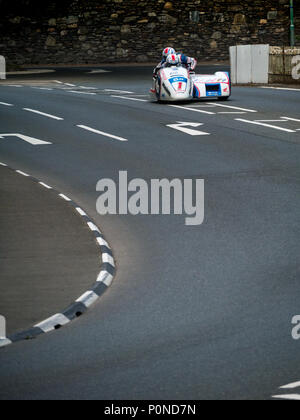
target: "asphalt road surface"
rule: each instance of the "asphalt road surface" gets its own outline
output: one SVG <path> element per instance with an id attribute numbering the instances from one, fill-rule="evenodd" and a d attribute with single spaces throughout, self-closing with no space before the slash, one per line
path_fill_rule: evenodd
<path id="1" fill-rule="evenodd" d="M 178 108 L 152 103 L 148 100 L 148 91 L 151 86 L 151 68 L 114 68 L 105 68 L 106 73 L 90 73 L 93 69 L 58 70 L 55 74 L 11 79 L 0 85 L 0 134 L 24 134 L 53 144 L 34 146 L 16 137 L 6 137 L 0 140 L 0 161 L 27 172 L 69 195 L 84 208 L 102 229 L 114 252 L 118 270 L 113 286 L 88 313 L 65 328 L 32 341 L 18 343 L 0 350 L 0 399 L 270 399 L 273 395 L 292 393 L 278 388 L 300 380 L 299 361 L 300 342 L 292 339 L 292 318 L 300 313 L 299 255 L 300 221 L 300 169 L 299 165 L 300 123 L 299 107 L 300 91 L 235 87 L 229 102 L 205 102 L 182 105 Z M 118 179 L 119 170 L 127 170 L 130 179 L 137 177 L 149 181 L 154 178 L 205 178 L 205 223 L 197 227 L 186 227 L 183 216 L 99 216 L 96 211 L 96 182 L 103 178 Z M 198 129 L 207 135 L 192 136 L 168 126 L 179 123 L 203 123 Z M 202 68 L 204 73 L 214 72 L 218 68 Z"/>

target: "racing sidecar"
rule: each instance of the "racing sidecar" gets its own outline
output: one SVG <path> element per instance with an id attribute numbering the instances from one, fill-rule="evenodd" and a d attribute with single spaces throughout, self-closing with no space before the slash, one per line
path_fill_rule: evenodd
<path id="1" fill-rule="evenodd" d="M 150 92 L 152 98 L 160 102 L 173 102 L 195 100 L 204 98 L 217 98 L 220 100 L 227 100 L 231 95 L 231 84 L 230 77 L 228 72 L 218 72 L 213 75 L 200 75 L 192 73 L 184 65 L 177 65 L 163 68 L 159 71 L 156 79 L 154 79 L 153 87 Z"/>

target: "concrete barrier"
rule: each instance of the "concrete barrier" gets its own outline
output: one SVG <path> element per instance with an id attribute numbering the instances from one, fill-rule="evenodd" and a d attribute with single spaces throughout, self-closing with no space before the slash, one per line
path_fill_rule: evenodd
<path id="1" fill-rule="evenodd" d="M 231 68 L 231 72 L 232 82 L 235 84 L 263 84 L 268 83 L 269 55 L 269 45 L 242 45 L 240 46 L 235 46 L 230 48 Z"/>
<path id="2" fill-rule="evenodd" d="M 6 79 L 6 61 L 4 57 L 0 55 L 0 80 L 2 80 Z"/>
<path id="3" fill-rule="evenodd" d="M 270 55 L 269 78 L 269 83 L 300 83 L 300 48 L 282 47 L 270 47 Z"/>
<path id="4" fill-rule="evenodd" d="M 4 316 L 0 315 L 0 339 L 5 339 L 6 337 L 6 321 Z"/>

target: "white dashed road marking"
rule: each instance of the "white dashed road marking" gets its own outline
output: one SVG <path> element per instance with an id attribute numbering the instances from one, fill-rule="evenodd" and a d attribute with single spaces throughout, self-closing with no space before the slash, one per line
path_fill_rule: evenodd
<path id="1" fill-rule="evenodd" d="M 35 87 L 32 87 L 33 89 L 47 91 L 53 91 L 53 89 L 51 88 Z"/>
<path id="2" fill-rule="evenodd" d="M 59 194 L 60 197 L 66 201 L 70 202 L 71 201 L 72 201 L 70 198 L 63 194 Z"/>
<path id="3" fill-rule="evenodd" d="M 40 115 L 46 117 L 57 120 L 58 121 L 63 121 L 64 119 L 60 117 L 59 117 L 49 114 L 36 110 L 27 108 L 23 108 L 24 111 L 26 111 Z"/>
<path id="4" fill-rule="evenodd" d="M 168 105 L 169 107 L 178 108 L 178 109 L 190 111 L 195 112 L 201 113 L 209 115 L 215 115 L 215 113 L 214 112 L 206 111 L 194 108 L 187 107 L 183 106 L 175 105 Z"/>
<path id="5" fill-rule="evenodd" d="M 288 122 L 286 121 L 285 121 L 281 119 L 279 120 L 254 120 L 257 122 L 263 122 L 267 123 L 272 122 L 272 123 L 279 122 Z"/>
<path id="6" fill-rule="evenodd" d="M 111 71 L 107 70 L 100 69 L 96 70 L 93 70 L 87 73 L 92 74 L 98 74 L 107 73 L 111 73 Z"/>
<path id="7" fill-rule="evenodd" d="M 276 399 L 291 400 L 295 401 L 298 400 L 300 401 L 300 395 L 294 394 L 288 394 L 286 395 L 281 395 L 273 396 L 272 398 Z"/>
<path id="8" fill-rule="evenodd" d="M 13 75 L 17 76 L 22 75 L 37 75 L 51 73 L 55 73 L 56 70 L 48 69 L 39 69 L 33 70 L 35 69 L 30 69 L 28 70 L 20 71 L 8 72 L 9 75 Z"/>
<path id="9" fill-rule="evenodd" d="M 99 237 L 98 239 L 97 237 L 97 242 L 99 245 L 100 246 L 107 246 L 105 247 L 109 248 L 109 246 L 107 242 L 107 240 L 106 242 L 103 238 Z"/>
<path id="10" fill-rule="evenodd" d="M 96 232 L 100 232 L 98 228 L 94 223 L 90 222 L 87 223 L 87 224 L 91 231 Z"/>
<path id="11" fill-rule="evenodd" d="M 129 141 L 127 139 L 120 137 L 104 132 L 88 127 L 84 125 L 77 125 L 77 127 L 91 132 L 97 134 L 114 139 L 120 141 L 125 142 Z"/>
<path id="12" fill-rule="evenodd" d="M 45 188 L 50 190 L 51 188 L 52 190 L 52 187 L 42 182 L 39 182 L 39 184 Z"/>
<path id="13" fill-rule="evenodd" d="M 10 104 L 4 102 L 0 102 L 0 105 L 11 107 L 14 107 L 12 106 L 14 105 Z"/>
<path id="14" fill-rule="evenodd" d="M 244 122 L 245 123 L 250 124 L 267 127 L 270 128 L 290 133 L 296 133 L 296 131 L 294 130 L 289 129 L 272 125 L 270 124 L 264 123 L 257 121 L 253 121 L 241 119 L 236 119 L 236 121 Z"/>
<path id="15" fill-rule="evenodd" d="M 79 207 L 77 207 L 76 210 L 81 216 L 87 216 L 87 214 Z"/>
<path id="16" fill-rule="evenodd" d="M 265 86 L 260 87 L 263 89 L 283 90 L 284 92 L 285 90 L 288 91 L 296 91 L 300 92 L 300 89 L 294 88 L 289 88 L 275 87 Z"/>
<path id="17" fill-rule="evenodd" d="M 216 106 L 212 103 L 208 103 L 210 104 L 206 103 L 206 104 L 201 103 L 200 103 L 193 104 L 193 107 L 198 108 L 213 108 Z"/>
<path id="18" fill-rule="evenodd" d="M 114 261 L 113 257 L 109 254 L 107 253 L 103 253 L 102 255 L 102 259 L 103 263 L 107 263 L 113 266 L 114 268 Z"/>
<path id="19" fill-rule="evenodd" d="M 296 382 L 280 387 L 280 389 L 294 389 L 299 387 L 300 389 L 300 381 Z"/>
<path id="20" fill-rule="evenodd" d="M 214 106 L 219 107 L 227 108 L 235 110 L 248 112 L 252 113 L 256 113 L 259 112 L 255 110 L 242 108 L 233 106 L 227 105 L 216 103 L 215 102 Z M 207 103 L 208 105 L 211 103 Z"/>
<path id="21" fill-rule="evenodd" d="M 71 93 L 85 95 L 96 95 L 96 93 L 89 92 L 85 92 L 79 91 L 70 90 L 67 92 Z"/>
<path id="22" fill-rule="evenodd" d="M 300 119 L 298 119 L 287 117 L 280 117 L 288 121 L 300 122 Z"/>
<path id="23" fill-rule="evenodd" d="M 79 87 L 80 89 L 93 90 L 98 90 L 98 88 L 94 87 L 80 86 Z"/>
<path id="24" fill-rule="evenodd" d="M 295 400 L 293 401 L 299 400 L 300 402 L 300 394 L 299 394 L 293 393 L 295 394 L 289 394 L 275 395 L 271 397 L 275 399 L 290 400 Z M 283 386 L 279 388 L 282 390 L 293 390 L 297 388 L 300 388 L 300 381 Z"/>
<path id="25" fill-rule="evenodd" d="M 104 89 L 105 92 L 113 92 L 117 93 L 130 94 L 134 94 L 134 92 L 121 90 L 109 89 Z"/>
<path id="26" fill-rule="evenodd" d="M 115 95 L 111 95 L 111 97 L 116 98 L 132 101 L 143 102 L 148 102 L 148 100 L 141 99 L 129 97 L 119 96 Z"/>
<path id="27" fill-rule="evenodd" d="M 16 174 L 17 173 L 23 176 L 28 177 L 30 176 L 26 173 L 22 171 L 18 170 L 16 170 Z"/>
<path id="28" fill-rule="evenodd" d="M 233 114 L 237 114 L 242 115 L 240 114 L 245 114 L 248 112 L 236 111 L 230 111 L 226 112 L 227 111 L 223 112 L 218 112 L 218 114 L 228 114 L 226 115 L 230 114 L 228 115 Z"/>
<path id="29" fill-rule="evenodd" d="M 78 302 L 83 303 L 87 308 L 93 305 L 99 298 L 99 296 L 95 293 L 93 291 L 89 291 L 85 293 L 75 301 Z"/>
<path id="30" fill-rule="evenodd" d="M 98 277 L 97 280 L 98 283 L 104 283 L 108 288 L 112 284 L 113 276 L 110 274 L 106 272 L 101 272 Z"/>
<path id="31" fill-rule="evenodd" d="M 56 314 L 50 318 L 34 326 L 37 328 L 39 328 L 45 333 L 47 333 L 56 329 L 54 328 L 57 326 L 61 327 L 69 323 L 70 321 L 67 317 L 62 314 Z"/>

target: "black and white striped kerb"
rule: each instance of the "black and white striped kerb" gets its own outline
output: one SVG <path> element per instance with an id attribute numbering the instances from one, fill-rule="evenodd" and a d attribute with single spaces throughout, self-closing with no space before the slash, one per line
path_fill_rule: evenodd
<path id="1" fill-rule="evenodd" d="M 72 206 L 79 216 L 82 217 L 94 236 L 98 245 L 102 260 L 101 270 L 95 282 L 89 290 L 87 291 L 62 312 L 54 315 L 25 331 L 14 334 L 6 338 L 0 338 L 0 348 L 18 341 L 32 339 L 42 334 L 56 330 L 66 325 L 86 312 L 88 308 L 98 300 L 112 284 L 116 269 L 112 251 L 100 230 L 89 217 L 83 209 L 67 196 L 61 193 L 58 193 L 55 189 L 22 171 L 9 168 L 19 174 L 28 178 L 39 184 L 43 188 L 50 190 L 57 194 L 59 198 L 64 200 L 71 206 Z M 0 162 L 0 165 L 8 168 L 6 164 Z"/>

